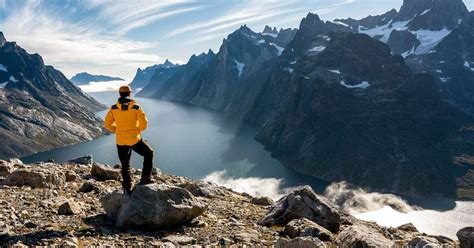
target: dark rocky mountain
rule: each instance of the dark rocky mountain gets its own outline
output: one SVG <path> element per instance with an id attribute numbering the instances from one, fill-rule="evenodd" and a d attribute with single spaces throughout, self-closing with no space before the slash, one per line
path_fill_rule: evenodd
<path id="1" fill-rule="evenodd" d="M 138 68 L 136 73 L 130 85 L 133 89 L 142 89 L 149 84 L 151 79 L 155 73 L 156 70 L 160 68 L 165 69 L 173 68 L 174 67 L 178 66 L 178 64 L 174 64 L 167 59 L 163 64 L 157 64 L 152 66 L 146 67 L 146 68 L 142 70 L 143 69 Z"/>
<path id="2" fill-rule="evenodd" d="M 261 70 L 264 62 L 281 55 L 285 47 L 294 36 L 295 30 L 288 29 L 277 31 L 275 29 L 265 28 L 269 33 L 258 33 L 254 32 L 244 25 L 224 40 L 219 52 L 215 55 L 211 50 L 206 54 L 191 57 L 188 63 L 179 68 L 170 79 L 151 90 L 147 88 L 147 92 L 157 92 L 153 97 L 182 102 L 187 102 L 221 111 L 227 108 L 234 93 L 239 88 L 243 88 L 253 82 L 246 80 L 248 76 L 256 73 Z"/>
<path id="3" fill-rule="evenodd" d="M 80 72 L 82 73 L 78 73 L 71 78 L 70 81 L 77 85 L 83 85 L 87 84 L 91 82 L 97 82 L 116 81 L 123 81 L 125 80 L 119 77 L 114 77 L 102 75 L 93 75 L 86 72 Z"/>
<path id="4" fill-rule="evenodd" d="M 0 158 L 18 157 L 53 148 L 92 139 L 102 134 L 102 122 L 93 112 L 105 107 L 83 92 L 66 78 L 62 73 L 51 66 L 45 65 L 40 55 L 28 53 L 14 42 L 7 42 L 0 32 L 0 81 L 3 82 L 0 91 L 0 138 L 2 142 L 0 149 Z"/>
<path id="5" fill-rule="evenodd" d="M 409 21 L 408 26 L 409 30 L 418 30 L 422 29 L 435 31 L 443 29 L 447 29 L 451 30 L 457 27 L 460 21 L 468 12 L 468 11 L 462 0 L 404 0 L 403 4 L 398 14 L 393 21 Z"/>
<path id="6" fill-rule="evenodd" d="M 407 61 L 414 70 L 421 71 L 428 71 L 434 75 L 437 82 L 445 99 L 460 107 L 469 113 L 474 114 L 474 48 L 472 45 L 474 41 L 474 12 L 470 12 L 463 20 L 459 27 L 455 29 L 445 38 L 438 44 L 432 53 L 416 56 L 407 57 Z"/>
<path id="7" fill-rule="evenodd" d="M 275 39 L 275 29 L 266 28 L 263 34 L 256 33 L 244 26 L 230 35 L 224 42 L 217 54 L 210 53 L 194 56 L 173 75 L 153 97 L 175 101 L 184 102 L 225 112 L 229 117 L 250 123 L 258 127 L 257 139 L 269 149 L 275 157 L 287 165 L 303 173 L 334 181 L 344 180 L 373 189 L 415 196 L 474 198 L 472 181 L 474 146 L 473 140 L 474 118 L 443 100 L 433 76 L 426 73 L 414 73 L 401 56 L 393 54 L 387 45 L 365 34 L 356 34 L 357 29 L 341 20 L 342 24 L 321 21 L 318 16 L 310 13 L 302 22 L 293 39 L 275 50 L 275 43 L 268 44 L 268 37 Z M 396 40 L 406 40 L 414 46 L 418 44 L 407 32 L 394 33 L 391 41 L 402 47 Z M 395 16 L 392 10 L 383 17 L 372 17 L 381 20 Z"/>
<path id="8" fill-rule="evenodd" d="M 337 20 L 335 21 L 349 25 L 352 29 L 361 33 L 365 33 L 388 44 L 391 48 L 393 53 L 397 54 L 401 54 L 405 57 L 411 54 L 425 54 L 431 52 L 436 45 L 454 29 L 458 27 L 462 20 L 468 13 L 468 11 L 462 0 L 404 0 L 403 4 L 399 12 L 393 9 L 385 14 L 378 16 L 370 16 L 359 20 L 355 20 L 350 18 Z M 388 41 L 391 37 L 391 42 Z"/>

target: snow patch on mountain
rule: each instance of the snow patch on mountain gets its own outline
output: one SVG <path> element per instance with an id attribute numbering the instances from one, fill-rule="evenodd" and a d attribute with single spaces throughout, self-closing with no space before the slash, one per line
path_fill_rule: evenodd
<path id="1" fill-rule="evenodd" d="M 238 76 L 240 77 L 242 73 L 245 66 L 245 64 L 240 62 L 235 59 L 234 58 L 234 63 L 236 64 L 235 68 L 237 68 L 238 72 Z"/>
<path id="2" fill-rule="evenodd" d="M 0 64 L 0 71 L 8 72 L 7 68 L 2 64 Z"/>
<path id="3" fill-rule="evenodd" d="M 309 50 L 311 52 L 321 52 L 325 50 L 326 48 L 326 46 L 317 46 Z"/>
<path id="4" fill-rule="evenodd" d="M 2 82 L 4 83 L 0 83 L 0 88 L 5 88 L 8 83 L 9 82 Z"/>
<path id="5" fill-rule="evenodd" d="M 18 82 L 18 81 L 15 77 L 11 76 L 10 75 L 9 80 L 13 82 Z"/>
<path id="6" fill-rule="evenodd" d="M 471 70 L 472 71 L 474 71 L 474 68 L 471 68 L 470 63 L 467 61 L 465 61 L 464 66 Z"/>
<path id="7" fill-rule="evenodd" d="M 290 68 L 286 68 L 283 70 L 290 72 L 288 73 L 293 73 L 294 71 L 294 69 Z"/>
<path id="8" fill-rule="evenodd" d="M 365 27 L 361 26 L 359 26 L 359 33 L 363 33 L 368 35 L 372 37 L 379 36 L 381 36 L 380 41 L 387 43 L 391 33 L 394 30 L 401 31 L 406 30 L 408 29 L 407 24 L 412 20 L 405 21 L 393 22 L 393 20 L 388 23 L 384 25 L 375 28 L 369 29 Z"/>
<path id="9" fill-rule="evenodd" d="M 328 70 L 331 72 L 336 74 L 340 74 L 342 73 L 338 70 Z"/>
<path id="10" fill-rule="evenodd" d="M 340 84 L 346 87 L 346 88 L 353 89 L 357 88 L 358 89 L 366 89 L 370 86 L 369 82 L 365 81 L 364 81 L 359 84 L 355 85 L 351 85 L 345 84 L 347 83 L 343 80 L 341 80 Z"/>
<path id="11" fill-rule="evenodd" d="M 449 30 L 445 28 L 446 29 L 438 30 L 440 31 L 423 30 L 411 31 L 412 33 L 416 35 L 417 39 L 421 42 L 421 45 L 416 49 L 415 53 L 418 54 L 424 54 L 429 52 L 443 39 L 452 32 Z"/>
<path id="12" fill-rule="evenodd" d="M 271 43 L 269 44 L 273 46 L 277 49 L 278 55 L 279 56 L 283 53 L 284 49 L 284 48 L 277 45 L 273 43 Z"/>
<path id="13" fill-rule="evenodd" d="M 451 79 L 448 77 L 444 78 L 446 77 L 440 77 L 441 82 L 445 83 L 449 80 Z"/>
<path id="14" fill-rule="evenodd" d="M 290 62 L 291 65 L 293 65 L 297 63 L 296 59 L 295 61 Z"/>
<path id="15" fill-rule="evenodd" d="M 272 38 L 277 38 L 278 34 L 272 33 L 262 33 L 262 35 L 267 36 L 274 37 Z"/>
<path id="16" fill-rule="evenodd" d="M 428 9 L 424 11 L 419 15 L 422 16 L 426 14 L 432 10 L 430 9 Z"/>
<path id="17" fill-rule="evenodd" d="M 338 21 L 334 21 L 335 24 L 341 25 L 346 27 L 350 27 L 352 30 L 352 26 L 351 28 L 348 24 Z"/>

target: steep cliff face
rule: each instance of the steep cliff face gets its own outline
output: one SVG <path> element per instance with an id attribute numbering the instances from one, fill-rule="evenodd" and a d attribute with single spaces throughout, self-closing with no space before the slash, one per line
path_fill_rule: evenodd
<path id="1" fill-rule="evenodd" d="M 3 144 L 0 150 L 0 157 L 4 158 L 21 156 L 44 150 L 92 139 L 102 133 L 101 121 L 93 112 L 103 108 L 104 106 L 85 94 L 68 80 L 63 74 L 52 67 L 45 65 L 41 57 L 37 54 L 29 54 L 13 42 L 2 42 L 0 49 L 0 79 L 1 83 L 0 94 L 0 134 Z"/>
<path id="2" fill-rule="evenodd" d="M 252 84 L 254 82 L 247 80 L 248 77 L 257 73 L 262 69 L 261 65 L 265 62 L 273 58 L 280 56 L 283 51 L 285 46 L 293 39 L 295 31 L 290 29 L 277 31 L 275 29 L 261 33 L 254 32 L 244 25 L 226 38 L 216 55 L 211 50 L 206 54 L 191 57 L 188 63 L 179 68 L 169 80 L 153 86 L 146 90 L 155 92 L 154 97 L 166 99 L 181 102 L 185 102 L 222 111 L 227 109 L 235 92 L 241 88 L 246 88 L 248 84 Z"/>
<path id="3" fill-rule="evenodd" d="M 269 82 L 259 101 L 247 115 L 247 119 L 261 127 L 257 137 L 277 158 L 298 171 L 333 181 L 343 180 L 375 189 L 414 195 L 456 197 L 456 176 L 467 173 L 466 169 L 453 164 L 453 158 L 463 153 L 472 154 L 472 148 L 452 152 L 445 151 L 446 147 L 454 147 L 451 140 L 467 128 L 472 128 L 473 119 L 459 110 L 441 101 L 432 75 L 412 73 L 401 57 L 391 55 L 388 46 L 365 35 L 344 33 L 330 35 L 330 40 L 323 51 L 316 55 L 309 51 L 297 59 L 292 74 L 285 70 L 289 60 L 278 61 L 269 77 Z M 471 147 L 468 136 L 457 141 Z"/>
<path id="4" fill-rule="evenodd" d="M 464 18 L 458 28 L 455 29 L 437 45 L 432 53 L 418 56 L 412 56 L 406 59 L 412 68 L 417 71 L 428 71 L 434 75 L 444 98 L 472 114 L 474 113 L 474 48 L 472 45 L 474 41 L 474 12 L 471 12 Z"/>

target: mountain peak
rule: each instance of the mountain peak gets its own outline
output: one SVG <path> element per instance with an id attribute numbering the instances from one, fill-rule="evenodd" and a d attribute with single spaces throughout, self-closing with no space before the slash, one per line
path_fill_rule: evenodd
<path id="1" fill-rule="evenodd" d="M 262 33 L 274 34 L 278 34 L 278 29 L 277 31 L 276 27 L 271 28 L 270 26 L 266 25 Z"/>
<path id="2" fill-rule="evenodd" d="M 164 63 L 163 62 L 163 66 L 173 66 L 176 64 L 174 64 L 170 61 L 168 60 L 170 59 L 166 59 Z"/>
<path id="3" fill-rule="evenodd" d="M 409 27 L 412 30 L 424 29 L 435 30 L 440 30 L 444 28 L 453 29 L 458 25 L 458 21 L 468 14 L 469 12 L 462 0 L 404 0 L 403 4 L 396 18 L 396 21 L 407 21 L 411 20 Z"/>
<path id="4" fill-rule="evenodd" d="M 3 33 L 3 32 L 0 31 L 0 47 L 4 45 L 7 41 Z"/>

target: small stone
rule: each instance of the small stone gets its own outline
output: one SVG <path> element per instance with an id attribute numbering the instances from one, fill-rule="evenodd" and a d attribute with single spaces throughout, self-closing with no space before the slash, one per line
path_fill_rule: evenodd
<path id="1" fill-rule="evenodd" d="M 92 176 L 100 180 L 120 180 L 120 170 L 114 169 L 106 165 L 99 164 L 94 162 L 92 166 L 91 173 Z"/>
<path id="2" fill-rule="evenodd" d="M 258 233 L 242 232 L 234 235 L 234 239 L 238 242 L 248 243 L 255 242 L 259 240 Z"/>
<path id="3" fill-rule="evenodd" d="M 87 180 L 89 181 L 85 181 L 81 186 L 78 191 L 84 193 L 92 192 L 93 190 L 95 193 L 99 193 L 103 190 L 102 189 L 101 185 L 97 182 L 93 180 Z"/>
<path id="4" fill-rule="evenodd" d="M 5 177 L 9 175 L 13 172 L 14 168 L 12 164 L 6 161 L 2 160 L 0 160 L 0 177 Z"/>
<path id="5" fill-rule="evenodd" d="M 251 203 L 257 205 L 265 206 L 269 206 L 274 204 L 274 202 L 271 198 L 263 196 L 259 197 L 254 197 L 251 199 Z"/>
<path id="6" fill-rule="evenodd" d="M 192 221 L 187 225 L 190 227 L 196 227 L 200 228 L 208 226 L 208 224 L 206 222 L 198 220 L 194 220 Z"/>
<path id="7" fill-rule="evenodd" d="M 167 242 L 171 242 L 175 244 L 182 245 L 189 245 L 197 243 L 195 238 L 183 235 L 172 235 L 164 238 L 163 237 L 163 241 Z"/>
<path id="8" fill-rule="evenodd" d="M 218 242 L 220 246 L 224 246 L 226 247 L 232 244 L 232 240 L 228 239 L 228 238 L 223 237 L 221 238 L 220 238 Z"/>
<path id="9" fill-rule="evenodd" d="M 76 215 L 81 213 L 81 207 L 76 203 L 72 200 L 67 200 L 59 206 L 58 210 L 58 214 L 63 215 Z"/>
<path id="10" fill-rule="evenodd" d="M 88 155 L 74 159 L 67 161 L 70 163 L 80 164 L 87 165 L 92 165 L 93 163 L 93 158 L 91 154 Z"/>
<path id="11" fill-rule="evenodd" d="M 27 222 L 23 225 L 27 228 L 36 228 L 37 226 L 38 225 L 32 222 Z"/>
<path id="12" fill-rule="evenodd" d="M 323 241 L 332 241 L 333 237 L 332 233 L 323 227 L 305 218 L 300 218 L 302 219 L 297 219 L 293 220 L 286 225 L 284 231 L 290 238 L 303 237 L 308 236 L 317 238 Z"/>
<path id="13" fill-rule="evenodd" d="M 456 235 L 458 238 L 459 239 L 461 248 L 468 248 L 474 247 L 474 227 L 467 227 L 460 229 L 456 234 Z"/>
<path id="14" fill-rule="evenodd" d="M 67 170 L 65 174 L 66 182 L 71 182 L 76 180 L 77 178 L 77 176 L 75 172 L 71 170 Z"/>
<path id="15" fill-rule="evenodd" d="M 407 232 L 418 232 L 417 228 L 411 223 L 407 223 L 407 224 L 402 225 L 397 228 L 397 229 Z"/>

